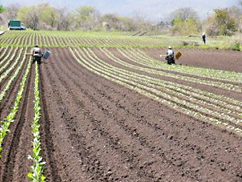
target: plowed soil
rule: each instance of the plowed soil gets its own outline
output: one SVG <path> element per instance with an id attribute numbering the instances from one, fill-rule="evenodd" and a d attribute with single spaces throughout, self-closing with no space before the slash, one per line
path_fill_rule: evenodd
<path id="1" fill-rule="evenodd" d="M 179 112 L 114 82 L 108 80 L 90 71 L 78 64 L 68 48 L 53 48 L 51 57 L 40 65 L 41 122 L 42 157 L 46 162 L 44 174 L 49 182 L 95 182 L 99 181 L 146 182 L 172 182 L 193 182 L 197 181 L 206 182 L 210 181 L 217 182 L 237 182 L 242 181 L 242 137 L 215 126 Z M 31 125 L 33 117 L 33 105 L 34 95 L 33 91 L 34 81 L 34 65 L 32 65 L 31 72 L 28 78 L 28 82 L 18 116 L 10 128 L 10 132 L 4 142 L 2 156 L 0 164 L 1 168 L 0 181 L 5 182 L 13 181 L 17 182 L 28 181 L 27 176 L 31 163 L 27 158 L 31 153 L 32 130 Z M 176 62 L 178 64 L 232 71 L 242 72 L 242 52 L 211 50 L 182 49 L 183 56 Z M 221 89 L 209 86 L 179 81 L 179 83 L 226 96 L 242 101 L 241 93 Z M 100 58 L 109 64 L 135 72 L 136 71 L 113 62 L 106 56 L 101 53 L 99 49 L 93 48 L 93 52 Z M 6 99 L 0 107 L 5 117 L 14 98 L 14 93 L 8 95 L 9 103 Z M 150 49 L 143 49 L 152 58 L 160 59 L 159 55 L 166 50 Z M 109 49 L 114 55 L 125 60 L 115 49 Z M 12 89 L 15 93 L 16 88 L 12 85 Z M 141 73 L 151 76 L 147 73 Z M 172 79 L 164 77 L 163 79 Z"/>

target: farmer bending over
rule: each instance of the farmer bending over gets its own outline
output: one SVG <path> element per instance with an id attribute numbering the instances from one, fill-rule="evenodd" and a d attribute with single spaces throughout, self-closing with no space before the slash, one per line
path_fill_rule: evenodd
<path id="1" fill-rule="evenodd" d="M 38 46 L 37 44 L 33 49 L 33 62 L 31 63 L 35 63 L 36 60 L 39 65 L 41 62 L 41 58 L 43 55 L 41 50 Z"/>

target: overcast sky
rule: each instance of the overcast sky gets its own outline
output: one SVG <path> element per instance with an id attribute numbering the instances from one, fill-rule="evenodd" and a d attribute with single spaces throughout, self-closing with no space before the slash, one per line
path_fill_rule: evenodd
<path id="1" fill-rule="evenodd" d="M 198 14 L 202 18 L 206 18 L 207 15 L 212 13 L 213 9 L 230 7 L 234 5 L 238 5 L 239 0 L 0 0 L 0 5 L 6 6 L 17 3 L 22 6 L 27 5 L 29 6 L 34 4 L 43 2 L 48 3 L 52 6 L 56 6 L 57 8 L 66 7 L 70 10 L 73 10 L 81 6 L 92 6 L 96 8 L 102 14 L 111 13 L 115 13 L 121 16 L 131 16 L 135 13 L 141 13 L 147 17 L 148 19 L 157 21 L 169 16 L 171 12 L 182 7 L 190 7 L 194 9 Z"/>

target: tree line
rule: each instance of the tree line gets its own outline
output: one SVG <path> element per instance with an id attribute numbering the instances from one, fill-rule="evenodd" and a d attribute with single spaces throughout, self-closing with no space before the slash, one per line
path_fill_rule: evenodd
<path id="1" fill-rule="evenodd" d="M 101 14 L 95 7 L 89 6 L 83 6 L 78 8 L 73 11 L 68 11 L 66 7 L 60 8 L 51 7 L 48 3 L 43 3 L 32 6 L 21 6 L 14 4 L 4 7 L 0 4 L 0 25 L 7 25 L 7 22 L 12 19 L 18 19 L 22 21 L 26 27 L 35 30 L 72 30 L 95 31 L 139 31 L 148 32 L 153 31 L 163 33 L 168 33 L 174 35 L 194 35 L 203 32 L 211 36 L 226 35 L 232 35 L 238 32 L 242 32 L 242 28 L 241 24 L 242 18 L 242 1 L 239 1 L 237 6 L 223 9 L 214 9 L 214 13 L 208 16 L 205 20 L 201 21 L 196 11 L 188 7 L 177 9 L 171 13 L 166 21 L 160 21 L 158 24 L 147 19 L 145 15 L 140 13 L 134 13 L 132 17 L 128 17 L 120 16 L 114 13 L 106 14 Z"/>

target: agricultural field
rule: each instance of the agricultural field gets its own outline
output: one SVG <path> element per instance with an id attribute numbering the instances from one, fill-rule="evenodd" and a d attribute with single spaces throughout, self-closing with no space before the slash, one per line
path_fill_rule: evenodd
<path id="1" fill-rule="evenodd" d="M 233 182 L 242 181 L 242 52 L 226 50 L 191 48 L 182 48 L 172 40 L 169 45 L 175 46 L 175 51 L 181 51 L 183 55 L 174 65 L 167 65 L 160 55 L 166 53 L 166 40 L 161 37 L 139 37 L 118 33 L 110 35 L 95 33 L 72 34 L 68 32 L 37 32 L 31 31 L 21 32 L 15 31 L 6 33 L 0 36 L 0 138 L 0 181 L 18 181 L 83 182 L 112 181 L 166 182 L 175 181 L 184 182 L 207 181 L 229 181 Z M 51 57 L 39 64 L 31 64 L 31 57 L 26 55 L 35 44 L 52 52 Z"/>

